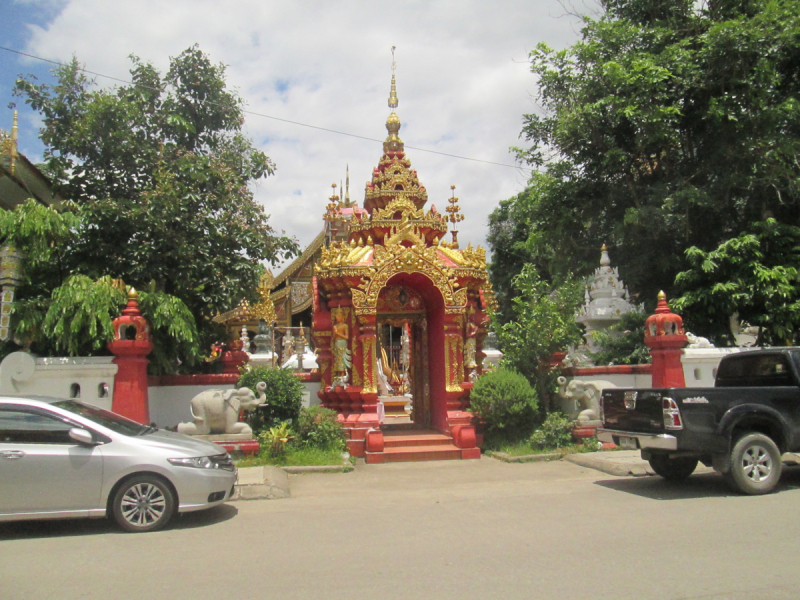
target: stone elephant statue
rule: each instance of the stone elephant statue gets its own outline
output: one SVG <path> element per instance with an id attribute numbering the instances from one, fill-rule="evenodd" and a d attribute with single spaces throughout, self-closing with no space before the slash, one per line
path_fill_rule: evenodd
<path id="1" fill-rule="evenodd" d="M 258 398 L 249 388 L 243 387 L 238 389 L 224 390 L 214 389 L 206 390 L 192 398 L 190 406 L 193 422 L 181 423 L 177 426 L 177 431 L 184 434 L 193 435 L 224 434 L 252 434 L 251 426 L 238 421 L 241 409 L 253 412 L 259 406 L 265 404 L 266 398 L 265 391 L 267 385 L 263 382 L 259 382 L 256 387 L 259 393 Z"/>
<path id="2" fill-rule="evenodd" d="M 603 389 L 618 387 L 611 382 L 604 380 L 573 380 L 568 383 L 565 377 L 561 376 L 557 378 L 558 386 L 558 393 L 561 399 L 561 408 L 570 418 L 585 426 L 600 426 L 600 400 Z"/>

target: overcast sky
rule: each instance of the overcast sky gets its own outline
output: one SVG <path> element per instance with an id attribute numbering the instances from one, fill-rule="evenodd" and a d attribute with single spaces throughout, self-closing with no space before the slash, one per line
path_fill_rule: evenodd
<path id="1" fill-rule="evenodd" d="M 486 246 L 487 217 L 500 201 L 523 190 L 529 174 L 525 170 L 448 157 L 409 148 L 413 147 L 515 166 L 509 147 L 518 145 L 523 113 L 534 111 L 535 81 L 526 57 L 539 41 L 561 49 L 578 39 L 580 24 L 557 0 L 445 0 L 389 2 L 378 1 L 164 0 L 0 0 L 0 46 L 63 63 L 74 53 L 88 70 L 127 80 L 132 53 L 166 71 L 168 60 L 196 42 L 215 62 L 227 65 L 227 81 L 244 99 L 248 111 L 377 139 L 384 140 L 392 62 L 391 47 L 396 45 L 397 81 L 402 140 L 432 203 L 443 211 L 453 183 L 465 217 L 458 240 Z M 307 245 L 320 230 L 331 183 L 343 180 L 349 163 L 351 199 L 363 203 L 364 187 L 383 152 L 380 143 L 330 133 L 248 114 L 244 132 L 277 163 L 276 175 L 260 182 L 254 194 L 271 216 L 271 224 Z M 17 73 L 33 73 L 46 82 L 52 65 L 0 49 L 0 128 L 11 128 L 10 92 Z M 35 162 L 41 161 L 37 116 L 20 104 L 21 151 Z M 98 76 L 97 85 L 113 86 L 115 82 Z"/>

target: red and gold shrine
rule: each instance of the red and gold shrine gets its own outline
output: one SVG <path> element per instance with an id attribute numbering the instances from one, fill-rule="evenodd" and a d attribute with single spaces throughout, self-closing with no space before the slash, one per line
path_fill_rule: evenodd
<path id="1" fill-rule="evenodd" d="M 468 402 L 472 382 L 482 371 L 482 343 L 486 334 L 488 302 L 494 302 L 486 270 L 485 252 L 481 247 L 459 249 L 456 226 L 463 219 L 455 197 L 449 198 L 445 215 L 431 207 L 426 213 L 427 192 L 410 163 L 399 135 L 401 121 L 394 110 L 398 103 L 393 74 L 383 155 L 366 187 L 363 209 L 349 200 L 349 193 L 341 201 L 335 189 L 325 216 L 327 242 L 316 265 L 313 280 L 313 334 L 322 387 L 319 393 L 323 406 L 336 410 L 347 431 L 349 452 L 373 462 L 480 457 Z M 421 441 L 413 456 L 399 447 L 409 445 L 415 431 Z M 451 241 L 445 239 L 452 224 Z"/>

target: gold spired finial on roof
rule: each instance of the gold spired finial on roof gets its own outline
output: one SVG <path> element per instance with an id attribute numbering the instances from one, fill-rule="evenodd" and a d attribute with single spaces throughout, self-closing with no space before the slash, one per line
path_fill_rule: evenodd
<path id="1" fill-rule="evenodd" d="M 450 205 L 445 208 L 446 212 L 450 214 L 447 218 L 452 224 L 453 229 L 451 231 L 453 242 L 452 240 L 451 247 L 457 249 L 459 248 L 458 240 L 457 238 L 458 230 L 456 227 L 458 223 L 464 220 L 464 216 L 460 212 L 460 207 L 458 204 L 459 201 L 454 192 L 457 186 L 451 184 L 452 196 L 448 201 Z"/>
<path id="2" fill-rule="evenodd" d="M 16 159 L 18 151 L 18 112 L 15 108 L 13 115 L 12 127 L 10 136 L 0 140 L 3 144 L 0 144 L 0 150 L 7 150 L 9 157 L 10 173 L 11 177 L 15 175 Z"/>
<path id="3" fill-rule="evenodd" d="M 350 200 L 349 191 L 349 164 L 347 164 L 346 169 L 346 173 L 345 186 L 346 184 L 345 193 L 345 206 L 349 207 L 353 206 Z"/>
<path id="4" fill-rule="evenodd" d="M 395 53 L 396 47 L 392 46 L 391 50 L 392 54 L 392 79 L 390 95 L 388 105 L 394 111 L 397 107 L 399 102 L 396 91 L 396 81 L 395 74 L 396 68 Z"/>
<path id="5" fill-rule="evenodd" d="M 386 127 L 389 134 L 384 142 L 384 153 L 395 152 L 403 152 L 404 148 L 403 143 L 398 134 L 401 126 L 400 120 L 394 109 L 397 108 L 399 101 L 397 96 L 395 72 L 396 68 L 395 55 L 396 46 L 392 46 L 392 77 L 391 88 L 388 105 L 392 110 L 386 122 Z"/>

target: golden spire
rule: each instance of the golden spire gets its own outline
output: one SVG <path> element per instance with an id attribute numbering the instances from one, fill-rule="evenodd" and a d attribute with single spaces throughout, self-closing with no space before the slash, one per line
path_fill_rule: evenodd
<path id="1" fill-rule="evenodd" d="M 399 102 L 398 97 L 396 91 L 396 83 L 395 74 L 396 68 L 395 53 L 396 47 L 392 46 L 392 80 L 389 100 L 387 105 L 394 110 L 398 107 Z"/>
<path id="2" fill-rule="evenodd" d="M 18 144 L 18 112 L 15 108 L 13 116 L 12 129 L 11 154 L 10 173 L 13 177 L 15 173 L 15 167 Z"/>
<path id="3" fill-rule="evenodd" d="M 347 164 L 346 169 L 346 181 L 345 179 L 346 184 L 345 197 L 345 206 L 349 207 L 352 206 L 351 203 L 349 193 L 349 164 Z"/>
<path id="4" fill-rule="evenodd" d="M 394 109 L 398 106 L 399 102 L 396 90 L 396 80 L 394 71 L 396 70 L 395 53 L 396 46 L 392 46 L 392 51 L 392 79 L 391 88 L 388 105 L 392 110 L 386 122 L 386 127 L 389 134 L 384 143 L 384 153 L 395 152 L 403 152 L 404 148 L 403 143 L 398 134 L 401 126 L 400 120 Z"/>
<path id="5" fill-rule="evenodd" d="M 456 227 L 458 223 L 464 220 L 464 216 L 460 212 L 460 206 L 457 204 L 459 200 L 454 196 L 455 185 L 451 185 L 452 196 L 447 202 L 451 205 L 446 207 L 446 212 L 450 214 L 447 218 L 452 224 L 453 229 L 451 231 L 453 241 L 451 247 L 455 249 L 459 248 L 457 237 L 458 231 Z"/>

